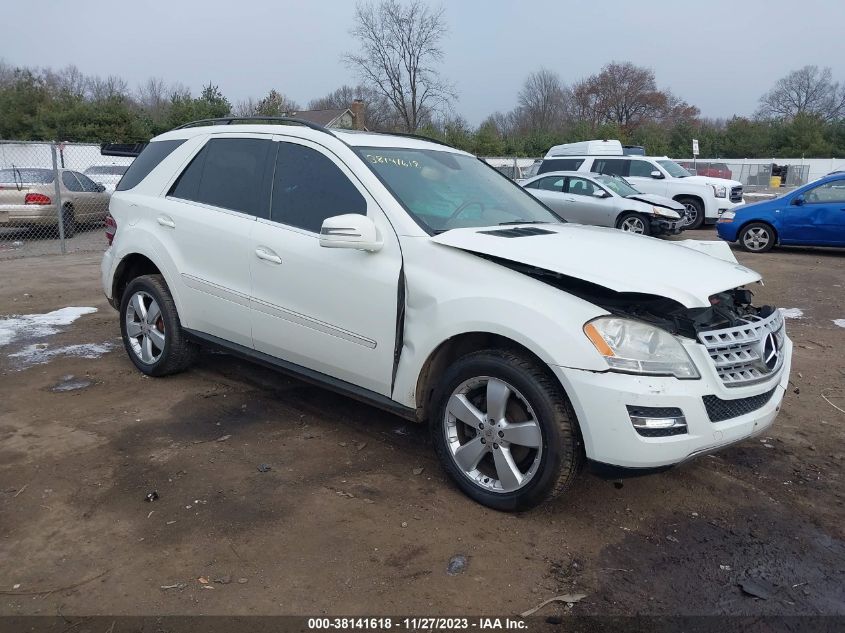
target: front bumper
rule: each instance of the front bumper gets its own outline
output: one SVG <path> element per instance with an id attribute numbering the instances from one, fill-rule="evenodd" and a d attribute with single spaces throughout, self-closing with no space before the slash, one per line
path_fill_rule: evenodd
<path id="1" fill-rule="evenodd" d="M 718 376 L 703 346 L 692 344 L 686 348 L 702 375 L 698 380 L 680 380 L 670 377 L 652 377 L 609 372 L 596 372 L 560 367 L 553 368 L 569 396 L 579 421 L 588 460 L 625 468 L 658 468 L 673 465 L 740 441 L 764 431 L 772 424 L 779 410 L 788 384 L 791 361 L 792 344 L 787 336 L 784 347 L 785 359 L 779 371 L 766 381 L 747 387 L 726 388 Z M 645 437 L 636 431 L 630 419 L 628 407 L 679 408 L 686 419 L 686 433 L 664 437 Z M 704 401 L 704 396 L 715 396 L 725 401 L 750 399 L 770 392 L 771 396 L 763 405 L 747 413 L 717 422 L 712 421 Z"/>
<path id="2" fill-rule="evenodd" d="M 683 225 L 681 220 L 670 220 L 654 217 L 650 219 L 650 227 L 652 235 L 673 235 L 680 234 L 684 229 Z"/>

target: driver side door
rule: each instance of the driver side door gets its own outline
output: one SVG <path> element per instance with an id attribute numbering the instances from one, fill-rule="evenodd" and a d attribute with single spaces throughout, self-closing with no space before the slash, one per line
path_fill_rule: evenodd
<path id="1" fill-rule="evenodd" d="M 596 191 L 604 191 L 597 184 L 586 178 L 571 176 L 567 178 L 565 193 L 570 201 L 570 213 L 572 217 L 571 221 L 587 225 L 606 226 L 612 226 L 610 220 L 613 197 L 599 198 L 594 195 Z"/>
<path id="2" fill-rule="evenodd" d="M 314 142 L 281 136 L 278 141 L 269 216 L 258 218 L 251 231 L 249 255 L 252 284 L 251 312 L 254 346 L 259 352 L 390 397 L 396 337 L 402 257 L 395 232 L 373 197 L 335 154 Z M 345 214 L 363 214 L 373 219 L 384 245 L 377 252 L 320 247 L 319 236 L 324 219 Z"/>
<path id="3" fill-rule="evenodd" d="M 780 241 L 785 244 L 793 243 L 797 244 L 810 243 L 822 245 L 845 245 L 845 178 L 822 184 L 803 193 L 803 204 L 787 206 L 781 214 L 782 224 L 786 230 L 781 232 Z"/>

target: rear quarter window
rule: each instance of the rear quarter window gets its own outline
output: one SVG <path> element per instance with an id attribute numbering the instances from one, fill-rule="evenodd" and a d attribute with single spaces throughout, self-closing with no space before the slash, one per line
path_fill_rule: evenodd
<path id="1" fill-rule="evenodd" d="M 116 187 L 116 191 L 123 191 L 131 189 L 138 185 L 156 166 L 185 141 L 185 139 L 176 139 L 178 140 L 158 141 L 149 143 L 132 163 L 126 171 Z"/>

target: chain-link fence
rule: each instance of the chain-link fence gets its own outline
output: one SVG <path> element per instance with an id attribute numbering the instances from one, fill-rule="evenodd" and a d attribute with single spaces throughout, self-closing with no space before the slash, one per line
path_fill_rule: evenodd
<path id="1" fill-rule="evenodd" d="M 101 227 L 108 212 L 109 199 L 117 183 L 132 159 L 102 156 L 98 145 L 9 141 L 0 141 L 0 259 L 32 255 L 54 254 L 79 251 L 97 251 L 106 249 L 106 241 Z"/>
<path id="2" fill-rule="evenodd" d="M 677 162 L 694 174 L 717 178 L 724 178 L 738 181 L 748 188 L 774 188 L 778 186 L 796 187 L 807 183 L 809 179 L 810 165 L 806 164 L 782 164 L 762 161 L 758 162 L 745 161 L 741 162 L 703 160 L 681 160 Z M 780 179 L 773 181 L 773 176 Z"/>

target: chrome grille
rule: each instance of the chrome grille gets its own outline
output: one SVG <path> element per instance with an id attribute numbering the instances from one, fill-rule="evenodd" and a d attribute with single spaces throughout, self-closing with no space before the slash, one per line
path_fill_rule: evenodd
<path id="1" fill-rule="evenodd" d="M 699 333 L 699 340 L 706 347 L 718 374 L 725 386 L 730 387 L 744 386 L 767 379 L 773 373 L 778 371 L 783 363 L 783 345 L 785 337 L 784 319 L 777 309 L 773 314 L 765 318 L 754 317 L 746 319 L 742 325 L 718 330 L 712 330 Z M 780 354 L 774 358 L 775 364 L 770 368 L 766 364 L 763 357 L 767 337 L 770 333 L 774 335 L 777 350 Z"/>
<path id="2" fill-rule="evenodd" d="M 736 186 L 731 189 L 730 194 L 730 201 L 736 203 L 743 201 L 743 186 Z"/>

